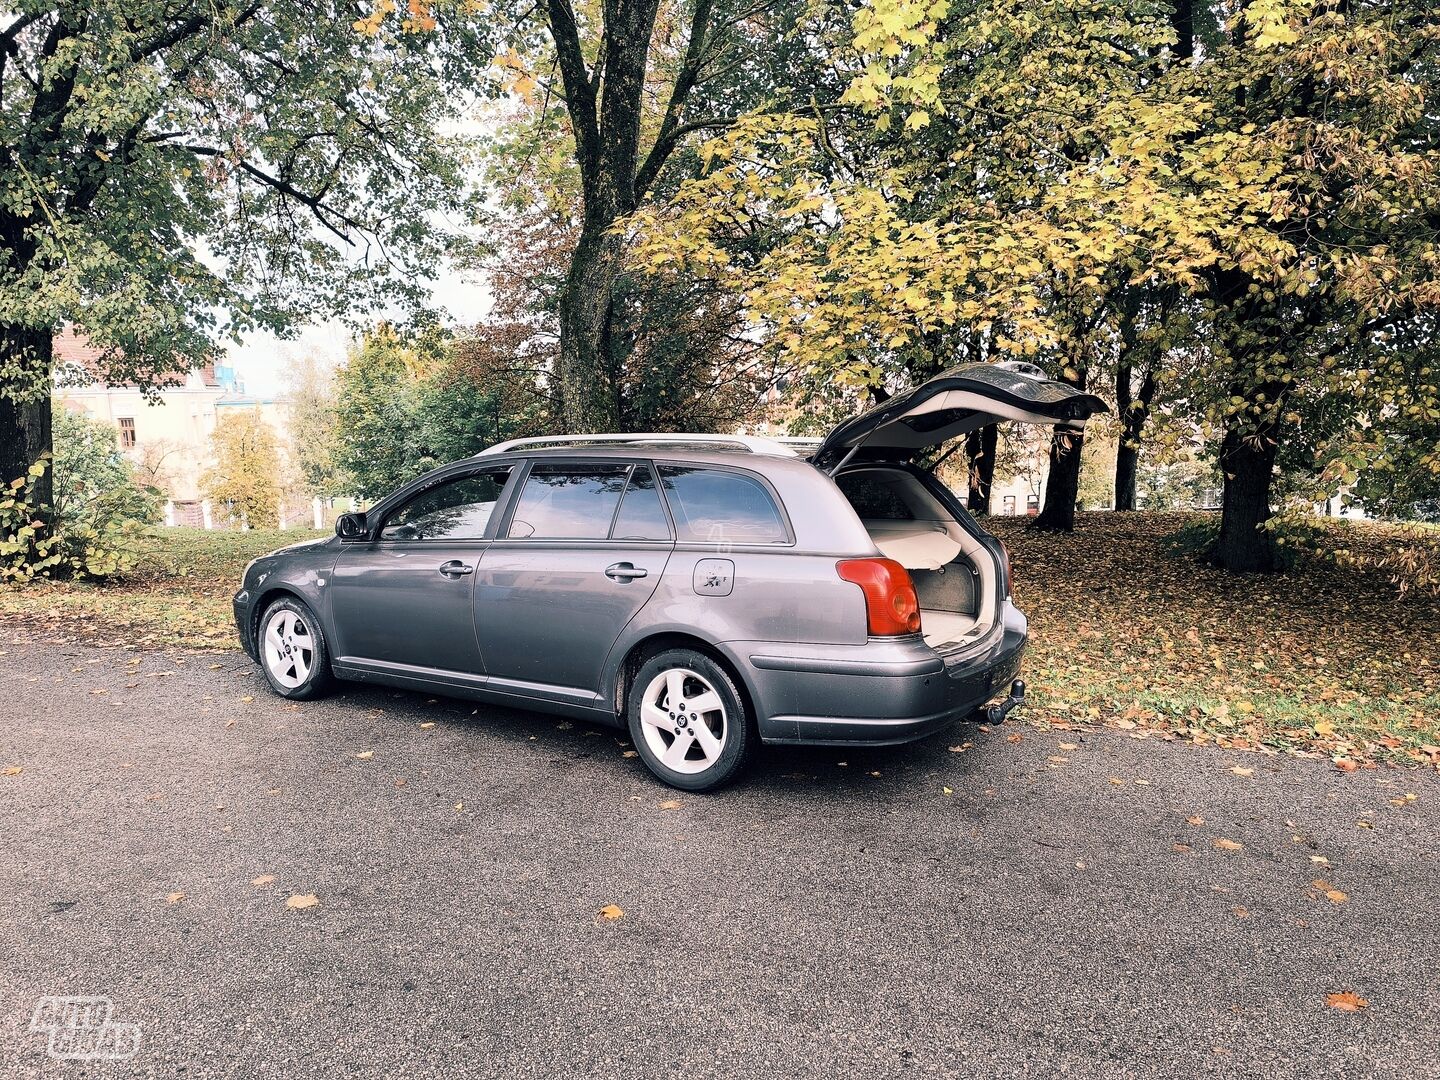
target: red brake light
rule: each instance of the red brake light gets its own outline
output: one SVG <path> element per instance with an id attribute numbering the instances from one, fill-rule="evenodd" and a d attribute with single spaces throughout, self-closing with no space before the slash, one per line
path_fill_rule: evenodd
<path id="1" fill-rule="evenodd" d="M 859 585 L 865 597 L 869 634 L 877 637 L 920 632 L 921 619 L 917 595 L 908 572 L 896 561 L 884 558 L 865 558 L 839 561 L 836 566 L 840 579 Z"/>

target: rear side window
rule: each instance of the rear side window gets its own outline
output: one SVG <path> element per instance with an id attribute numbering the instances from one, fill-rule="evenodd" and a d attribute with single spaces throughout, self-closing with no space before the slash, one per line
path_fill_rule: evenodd
<path id="1" fill-rule="evenodd" d="M 788 536 L 778 509 L 766 488 L 757 479 L 732 471 L 678 466 L 660 466 L 659 472 L 680 540 L 710 543 L 781 544 L 788 542 Z"/>
<path id="2" fill-rule="evenodd" d="M 632 473 L 611 533 L 611 538 L 617 540 L 671 540 L 671 529 L 653 475 L 647 467 L 637 466 Z"/>
<path id="3" fill-rule="evenodd" d="M 885 520 L 906 521 L 915 520 L 915 515 L 900 494 L 893 478 L 874 471 L 863 471 L 840 475 L 836 480 L 836 484 L 862 520 Z"/>
<path id="4" fill-rule="evenodd" d="M 562 539 L 607 539 L 630 469 L 624 465 L 574 466 L 548 463 L 534 465 L 526 479 L 506 535 L 512 538 Z"/>

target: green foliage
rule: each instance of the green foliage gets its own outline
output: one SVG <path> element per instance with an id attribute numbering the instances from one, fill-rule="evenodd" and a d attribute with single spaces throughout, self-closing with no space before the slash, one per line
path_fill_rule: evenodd
<path id="1" fill-rule="evenodd" d="M 279 504 L 284 486 L 281 481 L 281 461 L 278 440 L 274 430 L 263 418 L 258 409 L 221 412 L 210 438 L 214 463 L 200 479 L 209 498 L 227 507 L 231 519 L 255 528 L 270 528 L 278 524 Z"/>
<path id="2" fill-rule="evenodd" d="M 425 19 L 398 12 L 365 35 L 355 32 L 355 5 L 327 0 L 315 5 L 95 0 L 80 7 L 22 0 L 0 22 L 0 328 L 50 330 L 72 321 L 105 351 L 101 367 L 112 382 L 154 387 L 213 351 L 212 337 L 264 327 L 282 332 L 299 321 L 385 306 L 424 316 L 425 282 L 441 259 L 468 254 L 475 244 L 444 220 L 469 221 L 478 206 L 466 175 L 471 150 L 453 122 L 465 112 L 464 88 L 485 84 L 495 48 L 491 25 L 468 3 L 424 4 Z M 33 401 L 51 392 L 48 363 L 0 347 L 0 397 Z"/>
<path id="3" fill-rule="evenodd" d="M 505 347 L 512 342 L 505 328 L 442 342 L 432 337 L 408 343 L 386 326 L 366 336 L 337 373 L 337 420 L 335 432 L 335 463 L 344 476 L 346 491 L 372 500 L 440 465 L 473 455 L 498 441 L 543 431 L 549 414 L 548 399 L 540 387 L 537 370 L 516 366 L 516 354 Z"/>
<path id="4" fill-rule="evenodd" d="M 295 363 L 290 372 L 290 384 L 286 397 L 287 427 L 301 485 L 308 494 L 323 497 L 344 495 L 344 479 L 335 461 L 338 414 L 333 376 L 314 356 L 306 356 Z"/>
<path id="5" fill-rule="evenodd" d="M 118 448 L 115 427 L 64 408 L 57 408 L 54 420 L 54 494 L 56 518 L 62 531 L 73 536 L 81 529 L 104 533 L 110 522 L 154 523 L 159 518 L 161 491 L 142 482 L 136 467 Z"/>
<path id="6" fill-rule="evenodd" d="M 114 448 L 115 433 L 108 426 L 71 415 L 63 408 L 56 419 L 57 453 L 53 463 L 56 506 L 42 506 L 37 496 L 38 482 L 52 463 L 48 457 L 32 466 L 26 475 L 11 482 L 0 498 L 0 582 L 24 584 L 37 578 L 60 577 L 108 578 L 135 565 L 137 540 L 146 522 L 155 518 L 158 492 L 136 484 L 130 464 Z"/>
<path id="7" fill-rule="evenodd" d="M 1176 354 L 1166 393 L 1171 410 L 1223 453 L 1227 478 L 1245 470 L 1264 503 L 1274 462 L 1317 490 L 1354 477 L 1339 447 L 1369 462 L 1379 444 L 1368 434 L 1440 415 L 1440 394 L 1426 348 L 1440 295 L 1436 95 L 1440 26 L 1421 0 L 1371 5 L 1254 0 L 1240 16 L 1197 4 L 1198 39 L 1162 4 L 868 0 L 856 11 L 847 100 L 859 110 L 753 114 L 706 148 L 706 173 L 636 219 L 644 265 L 709 277 L 743 293 L 771 348 L 835 385 L 897 387 L 957 355 L 956 340 L 980 337 L 984 351 L 1035 358 L 1071 381 L 1085 378 L 1134 331 Z M 762 252 L 736 254 L 722 238 L 759 222 L 784 238 Z"/>

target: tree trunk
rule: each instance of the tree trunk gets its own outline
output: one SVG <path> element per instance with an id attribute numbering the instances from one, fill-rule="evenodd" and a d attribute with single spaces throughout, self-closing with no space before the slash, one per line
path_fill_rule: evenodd
<path id="1" fill-rule="evenodd" d="M 1083 432 L 1068 432 L 1057 429 L 1052 437 L 1044 506 L 1034 522 L 1037 528 L 1071 532 L 1074 528 L 1076 503 L 1078 495 L 1084 437 Z"/>
<path id="2" fill-rule="evenodd" d="M 1221 531 L 1210 556 L 1216 565 L 1234 572 L 1270 572 L 1278 569 L 1277 550 L 1271 534 L 1261 526 L 1270 518 L 1270 497 L 1273 473 L 1278 446 L 1272 429 L 1244 436 L 1232 429 L 1228 431 L 1222 443 L 1219 463 L 1224 479 Z"/>
<path id="3" fill-rule="evenodd" d="M 969 463 L 967 508 L 971 513 L 980 516 L 991 515 L 991 498 L 998 440 L 998 424 L 990 424 L 967 434 L 966 453 Z"/>
<path id="4" fill-rule="evenodd" d="M 0 484 L 7 485 L 16 478 L 25 476 L 28 468 L 42 456 L 52 452 L 51 383 L 53 340 L 50 331 L 0 325 L 0 370 L 10 373 L 0 388 Z M 53 502 L 53 470 L 47 469 L 37 482 L 33 499 L 48 508 Z"/>
<path id="5" fill-rule="evenodd" d="M 619 426 L 617 392 L 611 369 L 612 354 L 613 288 L 623 260 L 622 239 L 609 232 L 609 222 L 603 227 L 582 232 L 568 272 L 560 302 L 561 342 L 559 365 L 560 399 L 563 411 L 561 422 L 565 433 L 573 434 L 615 431 Z"/>
<path id="6" fill-rule="evenodd" d="M 1137 507 L 1137 480 L 1139 449 L 1138 445 L 1131 444 L 1129 440 L 1122 438 L 1117 450 L 1115 473 L 1115 511 L 1135 511 Z"/>
<path id="7" fill-rule="evenodd" d="M 1131 394 L 1132 365 L 1123 361 L 1117 368 L 1116 381 L 1116 405 L 1121 427 L 1115 470 L 1115 511 L 1134 511 L 1136 507 L 1136 490 L 1139 452 L 1145 427 L 1157 387 L 1154 370 L 1146 370 L 1137 396 Z"/>

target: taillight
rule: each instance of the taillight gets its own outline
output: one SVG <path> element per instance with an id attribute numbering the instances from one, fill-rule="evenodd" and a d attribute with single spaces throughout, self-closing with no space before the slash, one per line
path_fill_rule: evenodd
<path id="1" fill-rule="evenodd" d="M 920 632 L 921 619 L 917 595 L 908 572 L 896 561 L 885 558 L 865 558 L 839 561 L 837 571 L 841 579 L 859 585 L 865 597 L 869 634 L 876 637 Z"/>
<path id="2" fill-rule="evenodd" d="M 1002 541 L 996 540 L 1001 550 L 1001 558 L 1006 591 L 1004 595 L 1009 596 L 1013 593 L 1011 563 L 1007 548 Z"/>

